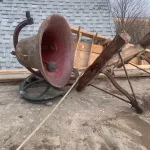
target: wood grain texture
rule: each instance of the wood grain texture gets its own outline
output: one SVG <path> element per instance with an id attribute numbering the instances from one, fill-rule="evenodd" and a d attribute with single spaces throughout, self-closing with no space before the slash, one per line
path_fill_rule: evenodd
<path id="1" fill-rule="evenodd" d="M 117 35 L 111 43 L 106 47 L 104 49 L 100 55 L 93 63 L 91 66 L 89 66 L 85 72 L 81 77 L 78 82 L 77 91 L 81 91 L 97 74 L 102 71 L 103 68 L 106 63 L 110 60 L 112 56 L 120 50 L 124 45 L 125 44 L 127 43 L 130 38 L 130 36 L 126 33 L 122 33 L 118 35 Z"/>
<path id="2" fill-rule="evenodd" d="M 81 32 L 83 36 L 90 38 L 94 38 L 92 37 L 96 34 L 82 29 L 79 31 Z M 99 34 L 98 34 L 96 38 L 96 40 L 105 41 L 107 38 L 108 40 L 108 38 Z M 78 32 L 78 28 L 70 27 L 70 28 L 72 32 L 73 33 L 77 34 Z"/>

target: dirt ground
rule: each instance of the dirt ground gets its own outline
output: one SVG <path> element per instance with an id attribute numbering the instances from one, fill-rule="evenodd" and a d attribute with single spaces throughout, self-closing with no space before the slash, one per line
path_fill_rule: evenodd
<path id="1" fill-rule="evenodd" d="M 144 78 L 134 78 L 131 80 L 138 100 L 144 111 L 143 115 L 136 114 L 129 104 L 125 103 L 90 86 L 86 88 L 83 92 L 79 93 L 74 90 L 69 94 L 65 100 L 52 116 L 38 131 L 22 149 L 23 150 L 149 150 L 150 148 L 150 78 Z M 42 105 L 29 103 L 21 99 L 19 95 L 19 84 L 0 84 L 0 150 L 15 150 L 23 141 L 36 127 L 44 118 L 55 107 L 59 100 L 53 101 L 51 105 Z M 122 96 L 107 79 L 100 79 L 93 82 L 96 86 L 102 87 L 120 96 Z M 126 90 L 130 91 L 127 81 L 123 79 L 116 79 Z"/>

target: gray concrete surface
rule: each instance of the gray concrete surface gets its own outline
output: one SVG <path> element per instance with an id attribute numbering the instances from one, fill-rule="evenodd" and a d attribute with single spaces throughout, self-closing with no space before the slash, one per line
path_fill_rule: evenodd
<path id="1" fill-rule="evenodd" d="M 40 129 L 22 149 L 23 150 L 149 150 L 150 148 L 150 85 L 150 78 L 133 78 L 132 81 L 138 100 L 144 111 L 143 115 L 139 115 L 134 112 L 128 104 L 123 102 L 92 87 L 87 87 L 83 92 L 79 93 L 73 90 L 53 115 Z M 0 91 L 1 96 L 0 101 L 0 150 L 15 150 L 23 141 L 35 128 L 41 121 L 55 106 L 58 103 L 59 99 L 53 102 L 52 105 L 42 105 L 32 104 L 22 100 L 19 95 L 19 84 L 0 84 Z M 93 82 L 96 86 L 102 87 L 118 95 L 122 96 L 111 84 L 108 80 L 104 79 L 102 80 L 97 80 Z M 123 79 L 118 79 L 118 82 L 129 91 L 130 90 L 127 82 Z"/>

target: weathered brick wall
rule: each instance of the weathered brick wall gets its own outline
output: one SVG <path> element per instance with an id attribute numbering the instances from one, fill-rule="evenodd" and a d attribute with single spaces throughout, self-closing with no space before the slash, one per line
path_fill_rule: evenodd
<path id="1" fill-rule="evenodd" d="M 30 11 L 32 16 L 34 19 L 34 24 L 30 26 L 24 28 L 20 35 L 20 39 L 32 36 L 32 35 L 36 34 L 42 21 L 43 20 L 49 15 L 54 13 L 58 13 L 64 16 L 68 21 L 70 25 L 76 27 L 81 26 L 81 28 L 85 29 L 92 32 L 97 32 L 101 34 L 102 35 L 112 37 L 115 33 L 115 29 L 112 17 L 111 16 L 108 5 L 107 0 L 3 0 L 3 2 L 0 2 L 0 69 L 5 69 L 20 68 L 22 67 L 18 62 L 15 57 L 10 54 L 10 52 L 14 50 L 13 45 L 13 33 L 15 28 L 18 23 L 22 21 L 25 17 L 25 11 Z"/>

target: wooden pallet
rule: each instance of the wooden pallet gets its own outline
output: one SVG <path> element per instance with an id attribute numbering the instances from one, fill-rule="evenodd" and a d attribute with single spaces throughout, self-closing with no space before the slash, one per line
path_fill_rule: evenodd
<path id="1" fill-rule="evenodd" d="M 113 39 L 106 37 L 99 35 L 101 34 L 89 32 L 85 30 L 80 29 L 80 27 L 76 28 L 71 27 L 71 31 L 77 35 L 75 42 L 75 52 L 74 67 L 80 70 L 80 69 L 84 69 L 86 68 L 94 62 L 94 61 L 100 54 L 103 50 L 104 46 L 105 43 L 110 41 Z M 145 66 L 143 67 L 149 68 L 150 65 L 144 60 L 138 59 L 140 58 L 135 57 L 135 58 L 131 60 L 131 63 L 138 65 L 140 68 L 143 64 Z M 83 38 L 89 38 L 91 41 L 91 43 L 82 42 L 81 39 Z M 148 49 L 145 50 L 145 55 L 150 57 L 150 50 Z M 133 46 L 133 44 L 128 44 L 127 43 L 126 48 Z"/>

